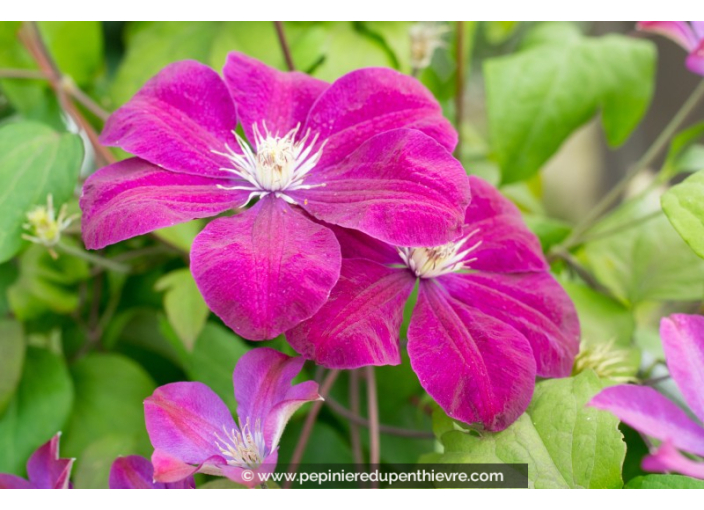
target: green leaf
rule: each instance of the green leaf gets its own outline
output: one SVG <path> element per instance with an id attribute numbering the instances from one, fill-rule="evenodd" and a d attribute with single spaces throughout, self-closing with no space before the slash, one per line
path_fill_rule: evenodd
<path id="1" fill-rule="evenodd" d="M 79 85 L 84 86 L 90 84 L 101 68 L 103 63 L 103 38 L 101 22 L 97 21 L 40 21 L 38 23 L 43 39 L 62 74 L 70 76 Z"/>
<path id="2" fill-rule="evenodd" d="M 83 452 L 80 458 L 76 459 L 73 472 L 74 489 L 108 489 L 109 474 L 112 464 L 117 457 L 131 455 L 136 447 L 134 437 L 112 436 L 106 436 L 89 445 Z"/>
<path id="3" fill-rule="evenodd" d="M 2 416 L 17 388 L 21 377 L 25 354 L 25 342 L 22 328 L 20 324 L 12 320 L 0 319 L 0 417 Z"/>
<path id="4" fill-rule="evenodd" d="M 0 420 L 0 472 L 16 474 L 22 476 L 29 456 L 40 446 L 49 440 L 52 436 L 61 431 L 69 415 L 73 400 L 73 390 L 68 371 L 62 358 L 47 350 L 29 347 L 26 353 L 23 375 L 17 390 L 5 413 Z"/>
<path id="5" fill-rule="evenodd" d="M 679 173 L 685 171 L 690 171 L 701 170 L 704 166 L 704 158 L 702 155 L 702 145 L 695 145 L 704 135 L 704 122 L 700 122 L 680 132 L 672 139 L 668 153 L 658 178 L 662 182 L 666 182 Z"/>
<path id="6" fill-rule="evenodd" d="M 520 52 L 486 60 L 484 66 L 487 95 L 487 105 L 491 139 L 495 155 L 502 169 L 502 182 L 507 183 L 526 179 L 538 171 L 573 131 L 590 120 L 600 110 L 607 140 L 613 147 L 622 144 L 645 114 L 652 95 L 656 53 L 653 44 L 648 41 L 617 35 L 590 38 L 582 36 L 574 25 L 566 23 L 543 23 L 530 32 Z"/>
<path id="7" fill-rule="evenodd" d="M 213 323 L 207 323 L 196 341 L 187 370 L 190 379 L 205 383 L 223 399 L 233 413 L 237 411 L 234 397 L 232 377 L 235 365 L 242 355 L 246 353 L 249 349 L 242 339 L 224 327 Z"/>
<path id="8" fill-rule="evenodd" d="M 456 430 L 451 421 L 435 427 L 436 431 L 442 432 L 440 439 L 443 444 L 445 453 L 439 456 L 429 456 L 424 459 L 446 463 L 527 463 L 529 468 L 529 488 L 622 488 L 621 469 L 625 455 L 626 447 L 618 428 L 618 419 L 609 413 L 584 406 L 603 386 L 601 382 L 592 372 L 585 372 L 575 377 L 543 381 L 537 385 L 533 399 L 526 413 L 503 432 L 474 435 L 463 430 Z"/>
<path id="9" fill-rule="evenodd" d="M 685 181 L 670 188 L 661 198 L 661 205 L 671 224 L 690 247 L 698 256 L 704 258 L 704 169 L 688 177 Z"/>
<path id="10" fill-rule="evenodd" d="M 489 43 L 493 45 L 501 44 L 514 34 L 520 22 L 518 21 L 486 21 L 483 25 L 486 38 Z"/>
<path id="11" fill-rule="evenodd" d="M 625 489 L 704 489 L 704 480 L 700 480 L 680 475 L 665 475 L 651 474 L 634 478 L 626 484 Z"/>
<path id="12" fill-rule="evenodd" d="M 81 457 L 84 450 L 92 443 L 107 436 L 119 436 L 136 440 L 134 453 L 148 455 L 151 450 L 144 423 L 143 400 L 151 394 L 155 388 L 155 384 L 143 368 L 128 358 L 115 354 L 89 354 L 70 368 L 74 382 L 76 395 L 74 407 L 62 445 L 65 454 L 77 457 Z"/>
<path id="13" fill-rule="evenodd" d="M 26 215 L 34 206 L 46 204 L 48 194 L 52 193 L 55 206 L 60 206 L 70 198 L 76 185 L 83 156 L 83 146 L 80 138 L 76 135 L 66 133 L 60 134 L 41 124 L 32 122 L 20 122 L 0 126 L 0 182 L 4 183 L 0 193 L 0 263 L 15 255 L 21 246 L 22 225 L 26 220 Z"/>
<path id="14" fill-rule="evenodd" d="M 12 311 L 18 318 L 24 321 L 36 318 L 47 312 L 52 312 L 58 314 L 68 314 L 76 310 L 79 304 L 78 290 L 72 286 L 77 283 L 88 278 L 90 274 L 88 264 L 83 260 L 62 254 L 58 259 L 53 259 L 45 247 L 37 245 L 33 245 L 19 257 L 20 271 L 20 276 L 8 290 L 8 297 Z"/>
<path id="15" fill-rule="evenodd" d="M 701 299 L 704 292 L 704 261 L 695 255 L 683 241 L 662 213 L 644 222 L 638 222 L 640 218 L 646 217 L 653 212 L 647 200 L 643 203 L 628 204 L 612 215 L 593 231 L 595 235 L 621 225 L 633 223 L 632 227 L 604 238 L 587 243 L 580 257 L 596 278 L 612 292 L 614 296 L 630 307 L 646 301 L 692 301 Z"/>
<path id="16" fill-rule="evenodd" d="M 170 324 L 188 351 L 192 350 L 196 339 L 203 328 L 209 315 L 209 309 L 199 291 L 189 269 L 185 268 L 170 272 L 158 280 L 155 286 L 156 291 L 164 292 L 164 307 Z"/>

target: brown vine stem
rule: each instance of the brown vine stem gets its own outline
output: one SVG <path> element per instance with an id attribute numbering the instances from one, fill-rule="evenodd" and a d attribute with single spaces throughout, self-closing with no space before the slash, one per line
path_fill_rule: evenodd
<path id="1" fill-rule="evenodd" d="M 4 68 L 0 70 L 0 79 L 15 79 L 38 80 L 46 80 L 46 76 L 40 71 L 31 70 L 27 69 L 12 69 Z"/>
<path id="2" fill-rule="evenodd" d="M 325 403 L 332 411 L 355 424 L 366 428 L 370 428 L 370 421 L 360 415 L 352 409 L 348 409 L 340 403 L 328 396 Z M 432 439 L 436 436 L 430 431 L 414 430 L 401 428 L 379 423 L 379 429 L 380 433 L 402 437 L 418 439 Z"/>
<path id="3" fill-rule="evenodd" d="M 282 21 L 274 21 L 274 23 L 279 41 L 286 63 L 289 71 L 294 71 L 295 67 L 289 46 L 285 35 L 283 23 Z"/>
<path id="4" fill-rule="evenodd" d="M 455 122 L 458 135 L 458 141 L 455 150 L 455 157 L 461 158 L 462 138 L 462 125 L 464 118 L 464 80 L 465 76 L 464 62 L 465 58 L 464 51 L 464 21 L 456 21 L 456 62 L 457 66 L 456 77 L 455 116 Z"/>
<path id="5" fill-rule="evenodd" d="M 351 414 L 358 416 L 360 411 L 359 378 L 359 374 L 357 370 L 351 370 L 349 374 L 349 398 L 351 410 Z M 360 465 L 364 463 L 360 432 L 359 423 L 350 419 L 350 437 L 351 447 L 355 464 Z M 328 396 L 325 403 L 330 404 L 331 398 Z"/>
<path id="6" fill-rule="evenodd" d="M 370 424 L 369 428 L 370 440 L 370 465 L 378 465 L 380 462 L 380 441 L 379 418 L 378 410 L 377 389 L 374 368 L 373 366 L 366 367 L 368 411 L 369 420 Z M 371 483 L 371 488 L 379 488 L 378 480 Z"/>
<path id="7" fill-rule="evenodd" d="M 288 473 L 295 473 L 302 459 L 315 422 L 324 402 L 322 399 L 314 403 L 307 416 L 297 444 L 290 461 L 288 469 Z M 319 393 L 321 397 L 326 398 L 340 373 L 340 370 L 330 370 L 320 385 Z M 283 485 L 283 488 L 290 488 L 292 484 L 293 480 L 286 480 Z"/>
<path id="8" fill-rule="evenodd" d="M 69 94 L 70 82 L 63 76 L 51 57 L 35 21 L 29 21 L 24 23 L 18 34 L 19 39 L 32 57 L 56 94 L 62 108 L 87 135 L 98 157 L 103 160 L 104 164 L 110 164 L 115 162 L 115 158 L 110 151 L 99 143 L 97 132 L 74 105 Z"/>

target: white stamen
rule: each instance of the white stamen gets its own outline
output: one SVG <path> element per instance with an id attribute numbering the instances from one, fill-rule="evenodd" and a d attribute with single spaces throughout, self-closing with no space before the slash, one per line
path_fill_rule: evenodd
<path id="1" fill-rule="evenodd" d="M 232 168 L 221 168 L 222 171 L 234 174 L 241 179 L 233 182 L 233 186 L 218 185 L 219 189 L 252 191 L 244 205 L 256 197 L 262 197 L 272 193 L 292 204 L 297 203 L 285 192 L 326 186 L 324 183 L 311 185 L 304 184 L 304 178 L 316 165 L 322 156 L 325 142 L 313 154 L 319 135 L 315 134 L 310 140 L 311 131 L 307 130 L 301 138 L 296 140 L 300 128 L 300 124 L 283 136 L 269 132 L 266 124 L 262 123 L 263 134 L 257 125 L 253 125 L 254 151 L 234 130 L 233 133 L 242 153 L 235 152 L 229 145 L 225 144 L 226 152 L 212 150 L 213 153 L 227 158 L 232 164 Z"/>
<path id="2" fill-rule="evenodd" d="M 449 273 L 467 269 L 471 263 L 477 260 L 476 257 L 464 260 L 467 255 L 475 250 L 482 244 L 481 240 L 464 250 L 460 251 L 467 241 L 480 230 L 476 229 L 458 242 L 451 242 L 444 245 L 433 247 L 409 248 L 397 248 L 401 258 L 408 268 L 412 270 L 418 278 L 434 278 Z"/>
<path id="3" fill-rule="evenodd" d="M 266 447 L 260 421 L 258 418 L 254 425 L 254 430 L 251 429 L 248 418 L 244 425 L 240 424 L 241 430 L 232 429 L 228 431 L 223 424 L 224 438 L 217 433 L 215 435 L 216 440 L 215 444 L 227 461 L 229 465 L 252 469 L 258 467 L 264 460 Z"/>

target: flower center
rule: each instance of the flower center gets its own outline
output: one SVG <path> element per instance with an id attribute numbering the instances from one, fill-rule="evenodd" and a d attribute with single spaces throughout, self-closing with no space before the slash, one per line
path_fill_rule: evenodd
<path id="1" fill-rule="evenodd" d="M 398 248 L 399 254 L 404 263 L 418 278 L 434 278 L 446 274 L 468 268 L 470 263 L 474 262 L 477 258 L 465 259 L 466 256 L 481 245 L 481 240 L 466 249 L 462 249 L 469 239 L 480 230 L 476 229 L 460 241 L 448 243 L 440 246 L 432 247 L 408 248 Z"/>
<path id="2" fill-rule="evenodd" d="M 253 431 L 250 425 L 248 418 L 240 430 L 232 429 L 228 431 L 223 424 L 224 438 L 219 434 L 215 434 L 216 439 L 215 444 L 227 461 L 229 465 L 245 468 L 256 468 L 264 461 L 266 447 L 260 420 L 256 420 Z"/>
<path id="3" fill-rule="evenodd" d="M 310 139 L 311 133 L 309 129 L 301 138 L 297 139 L 300 128 L 300 124 L 283 136 L 269 132 L 264 123 L 262 134 L 255 123 L 253 127 L 254 141 L 254 150 L 233 130 L 233 134 L 241 150 L 241 154 L 236 152 L 226 143 L 227 152 L 211 151 L 227 158 L 232 164 L 232 168 L 221 168 L 221 170 L 234 174 L 245 181 L 231 187 L 218 185 L 221 189 L 236 190 L 246 190 L 251 192 L 246 203 L 255 197 L 262 197 L 272 193 L 290 203 L 296 203 L 286 192 L 323 186 L 326 184 L 304 185 L 305 176 L 316 166 L 322 156 L 324 143 L 313 153 L 318 138 L 317 134 Z"/>

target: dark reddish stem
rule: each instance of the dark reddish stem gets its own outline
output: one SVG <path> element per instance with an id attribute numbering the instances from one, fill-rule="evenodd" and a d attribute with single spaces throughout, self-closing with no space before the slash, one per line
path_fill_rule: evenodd
<path id="1" fill-rule="evenodd" d="M 379 419 L 376 382 L 374 369 L 373 365 L 366 367 L 367 388 L 368 414 L 370 424 L 369 428 L 370 440 L 370 465 L 378 465 L 380 462 L 380 440 Z M 372 481 L 372 488 L 378 488 L 378 481 Z"/>
<path id="2" fill-rule="evenodd" d="M 274 21 L 275 26 L 280 45 L 289 71 L 294 71 L 295 67 L 289 46 L 286 38 L 282 21 Z"/>

